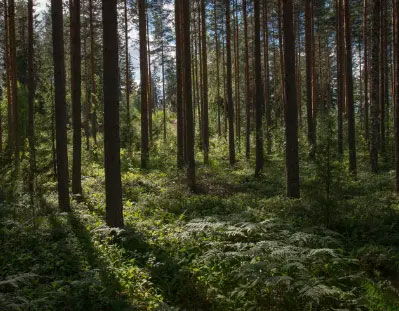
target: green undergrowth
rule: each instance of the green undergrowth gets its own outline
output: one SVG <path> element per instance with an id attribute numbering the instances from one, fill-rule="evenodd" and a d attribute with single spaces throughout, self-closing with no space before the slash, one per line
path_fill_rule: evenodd
<path id="1" fill-rule="evenodd" d="M 0 310 L 262 310 L 399 310 L 398 280 L 399 276 L 399 203 L 392 191 L 393 172 L 386 170 L 377 175 L 369 174 L 366 162 L 361 162 L 357 179 L 346 174 L 346 164 L 332 160 L 329 167 L 325 167 L 322 155 L 315 162 L 301 161 L 302 200 L 289 200 L 284 197 L 284 162 L 282 156 L 267 156 L 263 175 L 256 180 L 253 176 L 252 162 L 248 164 L 240 153 L 240 160 L 232 169 L 228 164 L 226 143 L 213 140 L 209 166 L 197 165 L 198 192 L 190 193 L 184 183 L 185 173 L 176 171 L 172 147 L 152 146 L 157 151 L 147 171 L 138 169 L 139 152 L 122 152 L 122 178 L 124 193 L 124 214 L 126 227 L 122 229 L 108 228 L 104 223 L 105 206 L 104 175 L 100 153 L 93 162 L 93 154 L 86 153 L 83 179 L 84 197 L 73 199 L 73 214 L 60 213 L 57 208 L 56 183 L 44 164 L 38 180 L 38 192 L 33 205 L 23 183 L 26 169 L 23 161 L 18 180 L 10 169 L 5 169 L 0 214 Z"/>

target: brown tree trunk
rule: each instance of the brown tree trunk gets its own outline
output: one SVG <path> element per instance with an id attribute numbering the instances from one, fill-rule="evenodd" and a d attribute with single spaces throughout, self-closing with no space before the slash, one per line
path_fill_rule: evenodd
<path id="1" fill-rule="evenodd" d="M 7 106 L 8 120 L 7 118 L 8 126 L 8 131 L 7 144 L 9 149 L 12 149 L 13 142 L 12 135 L 12 106 L 11 87 L 12 89 L 11 82 L 10 54 L 9 41 L 9 29 L 8 8 L 8 4 L 7 0 L 4 0 L 4 39 L 5 59 L 6 75 L 7 97 Z"/>
<path id="2" fill-rule="evenodd" d="M 352 175 L 356 175 L 357 171 L 356 150 L 355 125 L 353 87 L 352 62 L 352 53 L 351 30 L 350 17 L 349 4 L 349 0 L 345 0 L 344 10 L 345 28 L 346 64 L 346 85 L 347 107 L 348 129 L 348 135 L 349 157 L 349 171 Z"/>
<path id="3" fill-rule="evenodd" d="M 130 104 L 130 87 L 129 64 L 129 44 L 128 25 L 127 2 L 127 0 L 124 0 L 124 13 L 125 47 L 125 56 L 126 60 L 125 71 L 125 78 L 126 84 L 125 89 L 126 111 L 127 116 L 126 120 L 127 132 L 127 142 L 128 148 L 130 151 L 132 142 L 131 135 L 131 127 Z M 162 55 L 162 61 L 163 59 L 163 53 Z"/>
<path id="4" fill-rule="evenodd" d="M 93 112 L 91 117 L 92 125 L 92 133 L 94 142 L 97 146 L 97 110 L 96 83 L 95 79 L 94 56 L 94 31 L 93 8 L 93 0 L 89 0 L 89 13 L 90 35 L 90 53 L 91 87 L 91 94 L 90 98 Z"/>
<path id="5" fill-rule="evenodd" d="M 184 135 L 183 131 L 184 125 L 184 117 L 182 95 L 183 79 L 183 72 L 182 67 L 183 59 L 182 50 L 183 52 L 182 39 L 182 32 L 181 25 L 182 27 L 181 14 L 181 0 L 175 0 L 175 21 L 176 43 L 176 86 L 177 84 L 176 93 L 177 119 L 177 165 L 179 169 L 182 169 L 184 164 Z"/>
<path id="6" fill-rule="evenodd" d="M 246 118 L 246 157 L 248 161 L 250 157 L 250 133 L 251 129 L 250 120 L 251 120 L 250 113 L 250 92 L 249 69 L 249 56 L 248 37 L 248 33 L 247 10 L 247 0 L 243 0 L 243 12 L 244 32 L 245 54 L 245 96 Z"/>
<path id="7" fill-rule="evenodd" d="M 139 26 L 140 48 L 140 65 L 141 87 L 141 167 L 146 169 L 148 165 L 149 151 L 149 142 L 148 138 L 149 126 L 148 97 L 149 93 L 148 88 L 148 70 L 147 41 L 147 37 L 146 10 L 146 0 L 139 0 L 138 4 L 139 6 Z"/>
<path id="8" fill-rule="evenodd" d="M 367 38 L 368 40 L 367 31 L 367 0 L 364 0 L 363 17 L 363 32 L 364 60 L 364 124 L 365 138 L 368 143 L 369 140 L 369 104 L 368 81 L 368 51 Z"/>
<path id="9" fill-rule="evenodd" d="M 238 7 L 237 0 L 234 0 L 234 11 L 235 9 L 234 18 L 234 44 L 235 66 L 235 91 L 236 113 L 236 133 L 238 145 L 238 149 L 240 152 L 241 140 L 241 115 L 240 117 L 241 112 L 240 97 L 240 68 L 239 63 L 240 65 L 239 58 L 240 60 L 239 51 L 239 37 L 238 14 Z"/>
<path id="10" fill-rule="evenodd" d="M 186 113 L 187 144 L 187 157 L 188 161 L 187 174 L 188 185 L 192 191 L 196 191 L 195 170 L 194 145 L 193 111 L 192 108 L 192 99 L 191 66 L 190 36 L 190 5 L 188 1 L 181 1 L 182 11 L 182 34 L 184 38 L 183 55 L 184 80 L 183 97 L 185 99 Z"/>
<path id="11" fill-rule="evenodd" d="M 281 0 L 277 0 L 277 12 L 278 32 L 279 53 L 280 55 L 280 82 L 281 80 L 280 87 L 280 94 L 281 112 L 284 113 L 283 111 L 285 106 L 285 96 L 284 92 L 285 88 L 284 83 L 285 83 L 284 78 L 284 51 L 282 35 L 282 29 L 281 12 L 282 8 L 281 4 Z"/>
<path id="12" fill-rule="evenodd" d="M 73 116 L 73 154 L 72 177 L 72 194 L 82 194 L 81 175 L 81 53 L 80 18 L 80 0 L 71 0 L 70 14 L 71 16 L 71 92 Z"/>
<path id="13" fill-rule="evenodd" d="M 161 42 L 161 67 L 162 73 L 161 71 L 162 77 L 162 93 L 163 113 L 163 138 L 165 144 L 166 142 L 167 136 L 166 129 L 167 131 L 166 122 L 166 104 L 165 85 L 165 74 L 164 55 L 164 32 L 163 19 L 161 19 L 161 29 L 162 33 Z"/>
<path id="14" fill-rule="evenodd" d="M 295 77 L 295 37 L 293 27 L 293 0 L 283 0 L 283 25 L 284 47 L 284 57 L 285 69 L 284 73 L 285 81 L 284 85 L 285 87 L 285 119 L 286 157 L 286 169 L 287 197 L 292 198 L 300 198 L 299 175 L 298 137 L 298 118 Z"/>
<path id="15" fill-rule="evenodd" d="M 229 153 L 230 165 L 234 165 L 235 161 L 235 152 L 234 129 L 234 107 L 232 91 L 232 68 L 231 45 L 231 36 L 230 13 L 231 15 L 230 6 L 230 0 L 225 0 L 226 6 L 226 66 L 227 74 L 226 72 L 227 104 L 228 113 L 229 131 Z"/>
<path id="16" fill-rule="evenodd" d="M 337 136 L 338 142 L 338 157 L 340 161 L 343 156 L 343 114 L 345 98 L 344 71 L 344 38 L 343 31 L 342 0 L 337 0 L 337 72 L 338 94 L 337 102 L 338 122 Z"/>
<path id="17" fill-rule="evenodd" d="M 55 98 L 55 112 L 56 134 L 56 141 L 58 189 L 58 198 L 59 206 L 62 211 L 69 212 L 70 210 L 69 191 L 68 153 L 67 148 L 67 133 L 66 129 L 67 125 L 66 100 L 65 81 L 64 41 L 63 26 L 63 13 L 62 0 L 51 0 L 52 30 L 53 50 L 54 72 Z"/>
<path id="18" fill-rule="evenodd" d="M 271 111 L 270 94 L 269 83 L 270 85 L 269 74 L 270 76 L 269 69 L 269 37 L 268 30 L 269 32 L 268 25 L 268 12 L 267 1 L 263 0 L 263 30 L 264 52 L 264 105 L 266 116 L 266 137 L 267 153 L 271 155 Z"/>
<path id="19" fill-rule="evenodd" d="M 379 76 L 379 68 L 380 30 L 380 22 L 381 0 L 374 0 L 372 14 L 372 39 L 371 72 L 371 86 L 370 90 L 371 94 L 371 105 L 370 110 L 371 124 L 370 157 L 371 165 L 371 169 L 375 174 L 378 170 L 378 166 L 379 130 L 379 83 L 380 85 Z"/>
<path id="20" fill-rule="evenodd" d="M 260 1 L 254 1 L 254 17 L 255 21 L 254 38 L 255 39 L 254 46 L 255 70 L 255 71 L 256 99 L 256 159 L 255 176 L 259 176 L 263 168 L 264 163 L 263 154 L 263 134 L 262 127 L 263 107 L 264 97 L 262 76 L 261 65 L 261 52 L 260 29 Z"/>
<path id="21" fill-rule="evenodd" d="M 380 38 L 380 60 L 379 64 L 380 68 L 380 78 L 379 91 L 380 113 L 380 142 L 379 146 L 382 154 L 385 155 L 385 148 L 386 150 L 385 141 L 385 129 L 386 125 L 385 122 L 386 108 L 386 104 L 387 98 L 385 98 L 385 93 L 387 81 L 386 80 L 386 72 L 387 68 L 386 63 L 387 63 L 386 42 L 385 31 L 387 22 L 386 18 L 387 4 L 387 0 L 381 0 L 381 7 Z"/>
<path id="22" fill-rule="evenodd" d="M 146 24 L 147 40 L 147 44 L 148 66 L 148 90 L 147 88 L 148 96 L 147 100 L 148 106 L 148 123 L 149 141 L 152 142 L 153 138 L 153 128 L 152 124 L 153 110 L 153 92 L 152 81 L 151 60 L 150 38 L 149 27 L 149 18 L 147 4 L 146 5 Z"/>
<path id="23" fill-rule="evenodd" d="M 201 0 L 201 21 L 202 55 L 203 87 L 202 85 L 203 96 L 203 108 L 202 112 L 203 134 L 204 163 L 208 165 L 209 151 L 209 131 L 208 108 L 208 69 L 207 62 L 208 64 L 207 55 L 206 32 L 206 23 L 205 0 Z"/>
<path id="24" fill-rule="evenodd" d="M 221 101 L 220 92 L 220 77 L 219 58 L 220 56 L 218 36 L 217 13 L 217 0 L 214 0 L 214 26 L 215 36 L 216 56 L 216 70 L 217 90 L 217 95 L 216 99 L 217 109 L 217 120 L 218 136 L 221 137 L 221 116 L 220 105 Z"/>
<path id="25" fill-rule="evenodd" d="M 394 24 L 395 30 L 394 43 L 395 59 L 394 63 L 396 63 L 395 78 L 395 82 L 396 94 L 394 107 L 395 111 L 395 172 L 396 170 L 395 180 L 396 192 L 399 193 L 399 94 L 396 92 L 399 88 L 399 72 L 398 68 L 399 64 L 399 15 L 398 11 L 399 5 L 399 0 L 395 0 L 395 16 L 394 20 L 395 20 Z"/>
<path id="26" fill-rule="evenodd" d="M 103 62 L 104 74 L 103 78 L 104 84 L 104 147 L 105 169 L 106 201 L 106 222 L 109 227 L 122 227 L 124 224 L 123 218 L 122 191 L 120 167 L 120 148 L 119 125 L 119 80 L 118 57 L 118 37 L 117 6 L 116 1 L 112 0 L 102 0 L 103 32 L 104 43 L 103 54 Z"/>

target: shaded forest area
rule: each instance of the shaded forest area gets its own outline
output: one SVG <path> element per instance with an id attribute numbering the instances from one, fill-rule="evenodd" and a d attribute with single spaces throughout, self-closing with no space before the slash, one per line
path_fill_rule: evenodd
<path id="1" fill-rule="evenodd" d="M 0 259 L 0 310 L 313 310 L 399 310 L 399 0 L 190 0 L 48 0 L 0 0 Z"/>

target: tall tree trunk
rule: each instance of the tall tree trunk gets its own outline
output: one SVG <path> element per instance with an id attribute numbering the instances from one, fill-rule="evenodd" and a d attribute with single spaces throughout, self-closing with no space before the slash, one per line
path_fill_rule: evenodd
<path id="1" fill-rule="evenodd" d="M 281 0 L 277 0 L 277 13 L 278 33 L 279 50 L 280 56 L 280 75 L 281 79 L 280 88 L 280 96 L 281 108 L 282 114 L 283 112 L 285 103 L 285 98 L 284 89 L 285 91 L 284 80 L 284 51 L 282 35 L 282 29 L 281 12 L 282 8 L 281 4 Z"/>
<path id="2" fill-rule="evenodd" d="M 176 86 L 177 84 L 176 93 L 177 119 L 177 165 L 179 169 L 182 169 L 184 164 L 184 131 L 183 133 L 184 125 L 184 116 L 182 96 L 183 86 L 183 72 L 182 67 L 183 59 L 182 50 L 183 52 L 182 39 L 182 32 L 181 25 L 182 27 L 181 14 L 181 0 L 175 0 L 175 22 L 176 44 Z"/>
<path id="3" fill-rule="evenodd" d="M 395 14 L 394 20 L 395 20 L 394 24 L 395 30 L 394 43 L 395 59 L 394 63 L 396 63 L 395 78 L 395 82 L 396 94 L 394 107 L 395 111 L 395 172 L 396 170 L 395 180 L 396 192 L 399 193 L 399 95 L 397 92 L 399 88 L 399 72 L 398 68 L 399 64 L 399 15 L 398 11 L 399 5 L 399 0 L 395 0 L 395 11 L 394 9 Z"/>
<path id="4" fill-rule="evenodd" d="M 363 40 L 364 56 L 363 54 L 364 60 L 364 124 L 365 138 L 368 143 L 369 140 L 369 104 L 368 81 L 368 51 L 367 38 L 368 40 L 367 31 L 367 0 L 364 0 L 363 15 Z"/>
<path id="5" fill-rule="evenodd" d="M 55 112 L 56 134 L 56 141 L 58 189 L 58 198 L 59 206 L 62 211 L 70 212 L 69 189 L 68 182 L 69 180 L 67 142 L 67 133 L 66 129 L 67 125 L 66 99 L 65 82 L 64 40 L 63 27 L 63 13 L 62 0 L 51 0 L 52 30 L 53 50 L 54 72 L 55 98 Z"/>
<path id="6" fill-rule="evenodd" d="M 254 35 L 255 43 L 254 48 L 255 68 L 258 70 L 255 70 L 256 99 L 256 159 L 255 176 L 259 176 L 263 167 L 264 163 L 263 154 L 263 133 L 262 128 L 263 106 L 264 97 L 262 76 L 261 65 L 261 52 L 260 29 L 260 1 L 254 1 L 254 14 L 255 24 Z"/>
<path id="7" fill-rule="evenodd" d="M 240 152 L 241 140 L 241 118 L 240 113 L 241 115 L 240 96 L 240 69 L 239 62 L 240 58 L 239 54 L 239 37 L 238 14 L 238 4 L 236 0 L 234 2 L 234 11 L 235 9 L 234 17 L 235 15 L 234 22 L 234 43 L 235 65 L 235 90 L 236 112 L 236 133 L 238 145 L 238 149 Z"/>
<path id="8" fill-rule="evenodd" d="M 149 153 L 149 139 L 148 137 L 149 127 L 148 96 L 149 98 L 148 83 L 149 80 L 148 75 L 148 70 L 147 41 L 147 37 L 146 10 L 146 0 L 139 0 L 138 4 L 139 6 L 139 27 L 140 49 L 140 65 L 141 87 L 141 167 L 146 169 L 148 165 Z"/>
<path id="9" fill-rule="evenodd" d="M 148 96 L 147 100 L 148 106 L 148 123 L 149 141 L 152 142 L 153 134 L 152 118 L 153 116 L 153 90 L 152 81 L 151 60 L 150 38 L 149 21 L 149 17 L 147 3 L 146 6 L 146 24 L 147 40 L 147 44 L 148 66 L 148 90 L 147 88 Z"/>
<path id="10" fill-rule="evenodd" d="M 161 71 L 162 77 L 162 93 L 163 113 L 163 139 L 166 144 L 167 135 L 166 132 L 166 105 L 165 86 L 165 75 L 164 56 L 164 31 L 163 20 L 161 17 L 161 33 L 162 31 L 161 38 L 161 67 L 162 73 Z"/>
<path id="11" fill-rule="evenodd" d="M 195 170 L 194 145 L 193 111 L 192 108 L 192 99 L 191 66 L 190 36 L 190 3 L 187 1 L 181 1 L 182 13 L 182 34 L 184 38 L 183 55 L 184 80 L 183 97 L 185 99 L 186 113 L 187 142 L 187 157 L 188 161 L 187 174 L 188 185 L 192 191 L 196 191 Z"/>
<path id="12" fill-rule="evenodd" d="M 126 111 L 127 116 L 126 120 L 127 132 L 127 140 L 128 148 L 130 151 L 132 142 L 131 135 L 131 126 L 130 103 L 130 78 L 129 71 L 130 73 L 129 66 L 129 38 L 128 31 L 129 33 L 128 25 L 127 2 L 127 0 L 124 0 L 124 13 L 125 47 L 125 56 L 126 60 L 125 69 L 125 78 L 126 84 L 125 89 Z M 163 59 L 163 53 L 162 55 L 162 61 Z"/>
<path id="13" fill-rule="evenodd" d="M 4 0 L 4 45 L 6 77 L 7 97 L 7 106 L 8 120 L 7 118 L 8 126 L 8 133 L 7 142 L 8 148 L 12 149 L 13 140 L 12 137 L 12 112 L 11 81 L 10 55 L 9 42 L 9 34 L 8 30 L 9 26 L 8 11 L 8 4 L 7 0 Z"/>
<path id="14" fill-rule="evenodd" d="M 337 73 L 338 95 L 337 101 L 338 125 L 337 133 L 338 143 L 338 158 L 341 160 L 343 156 L 343 114 L 345 98 L 344 71 L 344 38 L 343 31 L 342 0 L 337 0 Z"/>
<path id="15" fill-rule="evenodd" d="M 226 55 L 225 36 L 222 41 L 222 55 L 223 75 L 223 82 L 224 98 L 223 102 L 224 106 L 224 136 L 226 137 L 227 136 L 227 132 L 228 106 L 227 108 L 228 102 L 227 88 L 226 73 Z M 224 22 L 225 17 L 222 20 L 222 33 L 225 33 L 224 28 L 225 20 Z"/>
<path id="16" fill-rule="evenodd" d="M 385 155 L 385 126 L 386 104 L 387 98 L 385 98 L 386 84 L 387 84 L 386 77 L 386 72 L 387 68 L 386 63 L 387 63 L 386 56 L 386 42 L 385 31 L 387 22 L 386 19 L 387 13 L 386 15 L 387 7 L 387 0 L 381 0 L 381 11 L 380 15 L 381 20 L 380 25 L 380 60 L 379 64 L 380 68 L 380 77 L 379 92 L 380 114 L 380 123 L 379 121 L 380 129 L 380 142 L 379 146 L 382 154 Z"/>
<path id="17" fill-rule="evenodd" d="M 371 86 L 370 90 L 371 94 L 371 109 L 370 113 L 371 121 L 371 128 L 370 153 L 371 169 L 375 174 L 378 170 L 379 127 L 379 82 L 379 68 L 380 30 L 380 22 L 381 0 L 374 0 L 372 14 L 372 37 L 371 82 Z"/>
<path id="18" fill-rule="evenodd" d="M 71 16 L 71 92 L 73 116 L 73 156 L 72 179 L 72 194 L 82 194 L 81 175 L 81 49 L 80 26 L 80 0 L 71 0 L 70 14 Z"/>
<path id="19" fill-rule="evenodd" d="M 90 53 L 91 87 L 91 96 L 90 96 L 92 107 L 92 114 L 91 118 L 92 122 L 92 133 L 94 142 L 97 146 L 97 97 L 95 76 L 94 59 L 94 31 L 93 8 L 93 0 L 89 0 L 89 13 L 90 35 Z"/>
<path id="20" fill-rule="evenodd" d="M 89 91 L 90 93 L 89 86 L 89 74 L 87 58 L 87 42 L 86 37 L 85 35 L 83 42 L 84 48 L 83 46 L 84 56 L 85 80 L 85 120 L 84 124 L 85 128 L 86 144 L 86 150 L 89 151 L 90 149 L 90 100 Z"/>
<path id="21" fill-rule="evenodd" d="M 298 137 L 298 118 L 295 77 L 295 37 L 293 27 L 293 0 L 283 0 L 283 32 L 284 42 L 285 84 L 284 82 L 285 90 L 285 119 L 286 157 L 286 167 L 287 197 L 294 198 L 300 198 L 299 175 Z"/>
<path id="22" fill-rule="evenodd" d="M 33 18 L 33 0 L 28 0 L 28 92 L 29 90 L 28 99 L 28 135 L 30 154 L 30 161 L 29 184 L 29 189 L 32 195 L 34 192 L 34 185 L 36 169 L 36 151 L 35 147 L 34 106 L 35 91 L 34 82 L 34 70 L 33 66 L 34 56 L 33 39 L 34 41 Z M 2 147 L 1 136 L 2 134 L 0 130 L 0 152 Z"/>
<path id="23" fill-rule="evenodd" d="M 120 167 L 120 148 L 119 125 L 119 80 L 118 57 L 118 37 L 117 6 L 116 1 L 112 0 L 102 0 L 103 31 L 103 62 L 104 74 L 103 78 L 104 84 L 104 147 L 105 169 L 106 201 L 106 222 L 109 227 L 122 227 L 124 224 L 123 218 L 122 191 Z"/>
<path id="24" fill-rule="evenodd" d="M 346 64 L 346 83 L 347 107 L 348 129 L 348 135 L 349 157 L 349 171 L 352 175 L 356 175 L 357 171 L 356 154 L 355 126 L 354 105 L 353 86 L 352 63 L 352 53 L 351 30 L 350 17 L 349 4 L 349 0 L 345 0 L 344 10 L 345 28 Z"/>
<path id="25" fill-rule="evenodd" d="M 228 113 L 229 129 L 229 153 L 230 165 L 234 165 L 235 161 L 235 152 L 234 129 L 234 107 L 232 91 L 232 68 L 231 45 L 231 33 L 230 16 L 231 12 L 230 9 L 230 0 L 225 0 L 226 6 L 226 66 L 227 74 L 226 72 L 227 104 Z"/>
<path id="26" fill-rule="evenodd" d="M 208 165 L 209 151 L 209 131 L 208 108 L 208 69 L 207 62 L 208 64 L 207 55 L 206 30 L 206 16 L 205 7 L 206 5 L 205 0 L 201 0 L 201 21 L 202 55 L 203 87 L 202 85 L 203 97 L 203 108 L 202 112 L 203 134 L 204 163 Z"/>
<path id="27" fill-rule="evenodd" d="M 307 132 L 308 136 L 308 140 L 310 148 L 310 157 L 313 159 L 315 155 L 315 147 L 316 141 L 315 124 L 313 118 L 313 103 L 312 80 L 312 0 L 306 0 L 305 5 L 305 43 L 306 65 L 306 84 L 307 102 L 306 100 L 307 108 L 307 126 L 308 130 Z"/>
<path id="28" fill-rule="evenodd" d="M 251 130 L 250 119 L 251 121 L 250 112 L 250 92 L 249 69 L 249 56 L 248 37 L 248 33 L 247 10 L 247 0 L 243 0 L 243 10 L 244 32 L 245 54 L 245 96 L 246 118 L 246 157 L 248 161 L 250 157 L 250 134 Z"/>
<path id="29" fill-rule="evenodd" d="M 267 1 L 263 0 L 263 30 L 264 52 L 264 105 L 266 116 L 266 137 L 267 153 L 271 155 L 271 113 L 270 94 L 269 83 L 270 85 L 269 74 L 270 76 L 269 69 L 269 50 L 268 17 L 268 12 Z"/>
<path id="30" fill-rule="evenodd" d="M 218 136 L 221 137 L 221 119 L 220 102 L 221 104 L 220 97 L 220 76 L 219 59 L 220 55 L 219 48 L 218 34 L 217 15 L 217 0 L 214 0 L 214 26 L 215 36 L 216 56 L 216 70 L 217 90 L 217 96 L 216 100 L 217 108 L 217 120 Z"/>

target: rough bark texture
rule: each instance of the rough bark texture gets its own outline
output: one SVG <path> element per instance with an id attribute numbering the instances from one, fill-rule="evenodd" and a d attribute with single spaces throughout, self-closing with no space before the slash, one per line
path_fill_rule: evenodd
<path id="1" fill-rule="evenodd" d="M 16 46 L 15 21 L 15 5 L 14 0 L 9 0 L 8 5 L 8 32 L 9 44 L 10 66 L 10 72 L 11 94 L 12 98 L 11 115 L 11 124 L 10 129 L 12 132 L 12 146 L 14 153 L 14 159 L 17 167 L 19 163 L 19 112 L 17 91 L 18 91 L 17 81 Z"/>
<path id="2" fill-rule="evenodd" d="M 34 33 L 33 26 L 33 0 L 28 0 L 28 93 L 28 134 L 30 157 L 29 187 L 30 192 L 33 194 L 34 192 L 34 184 L 36 169 L 36 151 L 35 147 L 34 106 L 35 89 L 34 82 L 34 70 L 33 65 L 34 55 L 33 42 L 34 38 L 33 37 Z M 2 143 L 1 140 L 1 128 L 0 131 L 0 152 Z"/>
<path id="3" fill-rule="evenodd" d="M 90 97 L 92 108 L 92 113 L 91 117 L 92 125 L 92 133 L 93 139 L 95 144 L 97 144 L 97 111 L 96 88 L 95 74 L 94 61 L 94 31 L 93 4 L 93 0 L 89 0 L 89 13 L 90 35 L 90 63 L 91 85 L 91 92 Z"/>
<path id="4" fill-rule="evenodd" d="M 268 30 L 269 32 L 268 25 L 268 13 L 267 0 L 263 0 L 263 30 L 264 52 L 264 108 L 266 115 L 266 136 L 267 154 L 271 154 L 272 150 L 271 149 L 272 145 L 271 144 L 271 117 L 272 119 L 271 112 L 270 93 L 269 84 L 270 86 L 269 75 L 269 37 Z"/>
<path id="5" fill-rule="evenodd" d="M 81 49 L 80 26 L 80 0 L 71 0 L 70 15 L 71 13 L 71 93 L 73 116 L 73 154 L 72 177 L 72 194 L 82 194 L 81 175 Z"/>
<path id="6" fill-rule="evenodd" d="M 126 60 L 125 65 L 125 94 L 126 108 L 126 112 L 127 118 L 126 116 L 127 136 L 127 142 L 128 148 L 130 151 L 132 142 L 131 130 L 131 126 L 130 103 L 130 81 L 129 58 L 129 30 L 128 23 L 127 4 L 127 0 L 124 0 L 124 13 L 125 46 L 125 56 Z"/>
<path id="7" fill-rule="evenodd" d="M 287 185 L 286 190 L 287 197 L 294 198 L 300 198 L 299 173 L 298 137 L 298 118 L 295 77 L 295 37 L 293 27 L 293 0 L 283 0 L 283 26 L 284 48 L 284 55 L 285 69 L 284 73 L 285 81 L 284 85 L 285 87 L 285 125 L 286 129 L 285 133 L 286 143 L 286 181 Z"/>
<path id="8" fill-rule="evenodd" d="M 395 165 L 396 173 L 395 180 L 396 192 L 399 193 L 399 97 L 398 93 L 396 93 L 394 109 L 395 111 Z M 398 11 L 399 5 L 399 0 L 396 0 L 395 5 L 396 10 L 395 11 L 395 21 L 394 26 L 396 27 L 395 31 L 396 37 L 394 42 L 395 54 L 394 52 L 395 58 L 395 65 L 399 67 L 399 15 Z M 395 86 L 397 92 L 399 89 L 399 72 L 398 67 L 396 67 L 395 75 Z"/>
<path id="9" fill-rule="evenodd" d="M 202 117 L 203 143 L 204 159 L 204 163 L 207 164 L 209 156 L 209 131 L 208 108 L 208 66 L 207 53 L 206 30 L 206 14 L 205 10 L 206 2 L 205 0 L 201 0 L 201 25 L 202 57 L 202 73 L 203 77 L 202 94 L 203 104 Z"/>
<path id="10" fill-rule="evenodd" d="M 363 34 L 364 56 L 363 54 L 364 60 L 364 126 L 365 138 L 368 143 L 369 140 L 369 108 L 368 77 L 368 44 L 367 39 L 368 41 L 367 26 L 367 0 L 364 0 L 363 17 Z"/>
<path id="11" fill-rule="evenodd" d="M 231 36 L 230 13 L 231 15 L 230 6 L 230 0 L 225 0 L 226 8 L 226 67 L 226 81 L 227 103 L 228 116 L 229 132 L 229 158 L 231 166 L 236 162 L 235 157 L 235 152 L 234 129 L 234 107 L 232 91 L 232 68 L 231 45 Z"/>
<path id="12" fill-rule="evenodd" d="M 104 91 L 104 147 L 105 169 L 106 203 L 106 222 L 109 227 L 122 227 L 124 223 L 123 220 L 122 191 L 120 167 L 120 148 L 119 125 L 119 80 L 118 57 L 117 6 L 115 0 L 102 0 L 103 31 L 103 41 Z"/>
<path id="13" fill-rule="evenodd" d="M 148 88 L 148 63 L 147 51 L 146 10 L 146 4 L 145 0 L 138 0 L 139 16 L 139 28 L 140 50 L 140 66 L 141 88 L 141 99 L 140 103 L 141 107 L 141 167 L 146 169 L 148 165 L 149 151 L 149 141 L 148 134 L 149 130 L 148 113 L 148 97 L 149 93 Z"/>
<path id="14" fill-rule="evenodd" d="M 56 134 L 57 175 L 58 181 L 58 196 L 59 208 L 63 211 L 70 212 L 69 189 L 68 182 L 69 180 L 67 142 L 67 133 L 66 128 L 67 124 L 66 103 L 65 80 L 64 42 L 63 27 L 63 15 L 62 0 L 51 0 L 52 28 L 53 50 L 54 72 L 55 98 L 55 112 Z"/>

